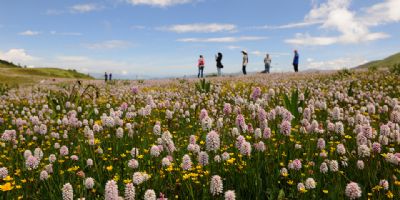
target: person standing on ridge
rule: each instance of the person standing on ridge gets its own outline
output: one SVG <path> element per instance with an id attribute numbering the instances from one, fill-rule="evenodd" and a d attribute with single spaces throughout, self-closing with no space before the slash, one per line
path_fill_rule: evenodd
<path id="1" fill-rule="evenodd" d="M 264 72 L 262 73 L 270 73 L 271 62 L 272 62 L 271 58 L 269 54 L 266 54 L 266 56 L 264 60 L 265 68 Z"/>
<path id="2" fill-rule="evenodd" d="M 110 73 L 109 76 L 109 81 L 113 80 L 112 79 L 112 73 Z"/>
<path id="3" fill-rule="evenodd" d="M 107 83 L 108 75 L 106 71 L 104 77 L 105 77 L 104 81 L 105 79 L 105 83 L 106 81 Z"/>
<path id="4" fill-rule="evenodd" d="M 294 50 L 294 57 L 293 64 L 295 73 L 296 72 L 298 72 L 299 59 L 299 55 L 297 50 Z"/>
<path id="5" fill-rule="evenodd" d="M 223 56 L 222 53 L 218 52 L 218 54 L 216 56 L 216 61 L 217 65 L 216 63 L 218 74 L 218 76 L 222 76 L 222 70 L 223 66 L 221 61 L 222 61 Z"/>
<path id="6" fill-rule="evenodd" d="M 203 73 L 205 65 L 205 61 L 203 56 L 201 54 L 200 57 L 198 61 L 198 78 L 201 78 L 199 77 L 203 78 Z"/>
<path id="7" fill-rule="evenodd" d="M 243 63 L 242 68 L 243 74 L 245 75 L 247 74 L 246 69 L 247 65 L 249 61 L 248 59 L 248 55 L 246 51 L 244 49 L 242 52 L 243 56 L 243 60 L 242 65 Z"/>

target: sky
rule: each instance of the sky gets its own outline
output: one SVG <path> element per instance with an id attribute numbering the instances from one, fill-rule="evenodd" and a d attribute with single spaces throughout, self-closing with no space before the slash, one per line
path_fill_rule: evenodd
<path id="1" fill-rule="evenodd" d="M 242 59 L 241 51 L 246 50 L 249 54 L 248 72 L 257 72 L 263 70 L 263 60 L 266 53 L 272 56 L 272 72 L 292 71 L 293 50 L 298 49 L 300 56 L 300 70 L 326 70 L 348 68 L 376 59 L 381 59 L 399 51 L 400 43 L 400 0 L 220 0 L 67 0 L 63 1 L 45 0 L 0 0 L 0 58 L 29 67 L 55 67 L 75 69 L 81 72 L 98 75 L 107 72 L 115 76 L 128 78 L 143 77 L 190 76 L 197 73 L 197 62 L 199 55 L 204 55 L 206 62 L 205 73 L 216 73 L 215 53 L 223 52 L 224 73 L 233 73 L 240 72 Z"/>

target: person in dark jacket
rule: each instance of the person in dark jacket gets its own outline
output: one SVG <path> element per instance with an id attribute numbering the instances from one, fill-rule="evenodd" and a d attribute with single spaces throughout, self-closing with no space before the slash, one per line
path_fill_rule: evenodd
<path id="1" fill-rule="evenodd" d="M 108 79 L 108 75 L 106 71 L 104 77 L 106 78 L 104 79 L 106 83 Z"/>
<path id="2" fill-rule="evenodd" d="M 109 76 L 109 81 L 113 80 L 112 79 L 112 73 L 110 73 Z"/>
<path id="3" fill-rule="evenodd" d="M 242 69 L 244 75 L 248 74 L 247 73 L 246 68 L 249 61 L 247 52 L 244 50 L 242 52 L 243 56 Z"/>
<path id="4" fill-rule="evenodd" d="M 293 64 L 295 73 L 296 72 L 298 72 L 299 59 L 299 55 L 297 50 L 295 50 L 294 53 L 294 57 Z"/>
<path id="5" fill-rule="evenodd" d="M 216 57 L 216 61 L 217 65 L 216 63 L 218 74 L 218 76 L 222 76 L 222 67 L 223 69 L 222 60 L 223 56 L 222 53 L 218 52 L 218 53 Z"/>

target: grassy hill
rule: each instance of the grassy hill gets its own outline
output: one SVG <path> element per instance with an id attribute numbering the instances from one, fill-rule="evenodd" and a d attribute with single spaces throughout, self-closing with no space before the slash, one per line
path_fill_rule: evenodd
<path id="1" fill-rule="evenodd" d="M 15 84 L 25 84 L 34 83 L 44 79 L 62 78 L 63 79 L 93 79 L 91 76 L 80 73 L 75 70 L 68 70 L 56 68 L 23 68 L 12 63 L 4 60 L 0 60 L 0 83 Z"/>
<path id="2" fill-rule="evenodd" d="M 396 64 L 400 64 L 400 53 L 398 53 L 381 60 L 373 61 L 365 64 L 358 67 L 356 68 L 363 68 L 363 69 L 375 66 L 379 68 L 387 68 L 391 67 Z"/>

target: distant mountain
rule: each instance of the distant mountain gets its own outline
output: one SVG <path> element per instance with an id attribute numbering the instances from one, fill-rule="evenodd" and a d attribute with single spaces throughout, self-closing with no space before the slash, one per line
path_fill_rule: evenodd
<path id="1" fill-rule="evenodd" d="M 395 64 L 400 64 L 400 53 L 397 53 L 382 60 L 378 60 L 374 61 L 361 65 L 355 68 L 359 68 L 363 69 L 368 68 L 374 66 L 378 67 L 379 68 L 387 68 L 393 66 Z"/>
<path id="2" fill-rule="evenodd" d="M 93 77 L 76 71 L 77 70 L 54 68 L 28 68 L 20 66 L 8 61 L 0 60 L 0 83 L 30 83 L 37 82 L 44 79 L 62 78 L 79 79 L 93 79 Z"/>

